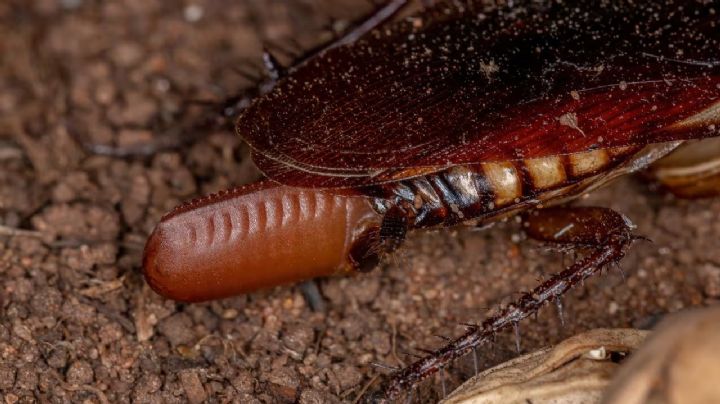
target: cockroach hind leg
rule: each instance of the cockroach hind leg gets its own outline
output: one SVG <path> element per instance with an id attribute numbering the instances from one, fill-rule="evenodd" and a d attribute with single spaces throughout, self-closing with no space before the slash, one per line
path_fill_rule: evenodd
<path id="1" fill-rule="evenodd" d="M 632 234 L 636 226 L 625 216 L 606 208 L 596 207 L 554 207 L 537 210 L 530 215 L 526 215 L 524 219 L 524 230 L 529 237 L 536 240 L 557 245 L 571 247 L 574 252 L 576 247 L 580 248 L 587 247 L 593 247 L 602 248 L 604 241 L 614 233 L 622 232 L 633 239 L 640 237 Z"/>
<path id="2" fill-rule="evenodd" d="M 579 207 L 562 209 L 550 208 L 540 214 L 532 215 L 532 221 L 527 228 L 530 235 L 539 240 L 580 245 L 584 247 L 592 246 L 585 255 L 560 272 L 555 274 L 527 293 L 523 293 L 514 303 L 504 306 L 493 315 L 484 320 L 477 328 L 469 328 L 465 333 L 449 342 L 442 347 L 433 351 L 425 351 L 427 356 L 394 373 L 382 386 L 383 396 L 386 401 L 394 400 L 404 392 L 457 359 L 475 350 L 479 346 L 489 341 L 498 332 L 512 326 L 519 337 L 519 322 L 535 313 L 544 305 L 556 301 L 571 288 L 596 273 L 602 268 L 622 259 L 628 249 L 638 238 L 632 234 L 632 229 L 620 214 L 608 209 Z M 576 223 L 570 230 L 560 231 L 567 228 L 568 221 Z M 519 338 L 517 338 L 516 348 L 519 348 Z"/>

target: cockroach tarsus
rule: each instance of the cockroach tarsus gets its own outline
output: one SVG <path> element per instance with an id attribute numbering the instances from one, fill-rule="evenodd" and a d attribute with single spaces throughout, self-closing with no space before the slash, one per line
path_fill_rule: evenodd
<path id="1" fill-rule="evenodd" d="M 385 22 L 407 2 L 391 1 L 358 25 L 358 33 L 326 45 L 286 70 L 269 55 L 264 59 L 270 71 L 269 85 L 258 92 L 259 98 L 241 104 L 236 129 L 251 147 L 255 163 L 271 179 L 185 204 L 164 217 L 148 240 L 143 265 L 148 283 L 163 296 L 186 301 L 202 301 L 332 274 L 368 271 L 403 242 L 407 231 L 472 223 L 482 225 L 522 213 L 525 232 L 533 239 L 581 248 L 586 255 L 457 338 L 389 377 L 380 400 L 392 400 L 504 329 L 514 326 L 548 302 L 562 306 L 561 296 L 574 285 L 621 260 L 632 243 L 640 238 L 627 218 L 606 208 L 555 207 L 623 175 L 650 167 L 650 175 L 681 197 L 715 196 L 720 188 L 720 65 L 711 61 L 720 45 L 720 28 L 711 5 L 691 1 L 599 4 L 588 0 L 571 7 L 552 1 L 520 1 L 511 6 L 490 6 L 482 0 L 436 2 L 412 17 L 392 24 Z"/>

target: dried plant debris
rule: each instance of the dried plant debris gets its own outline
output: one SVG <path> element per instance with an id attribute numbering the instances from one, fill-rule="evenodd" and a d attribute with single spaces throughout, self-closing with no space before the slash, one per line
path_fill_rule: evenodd
<path id="1" fill-rule="evenodd" d="M 691 310 L 669 316 L 653 332 L 633 329 L 598 329 L 576 335 L 556 345 L 511 360 L 480 373 L 463 384 L 442 401 L 443 404 L 542 403 L 626 403 L 630 404 L 691 402 L 696 403 L 718 402 L 720 395 L 716 382 L 720 376 L 720 364 L 718 360 L 720 348 L 720 305 L 708 308 Z"/>
<path id="2" fill-rule="evenodd" d="M 650 402 L 661 404 L 682 402 L 693 403 L 703 403 L 720 402 L 720 390 L 716 382 L 720 379 L 720 305 L 708 308 L 693 310 L 673 315 L 664 320 L 642 346 L 618 372 L 604 395 L 603 403 L 617 403 L 638 404 Z"/>
<path id="3" fill-rule="evenodd" d="M 631 329 L 595 329 L 572 337 L 551 348 L 546 348 L 514 359 L 482 372 L 463 384 L 445 399 L 441 402 L 445 404 L 498 403 L 598 403 L 614 375 L 619 371 L 619 358 L 623 358 L 639 348 L 650 332 Z"/>

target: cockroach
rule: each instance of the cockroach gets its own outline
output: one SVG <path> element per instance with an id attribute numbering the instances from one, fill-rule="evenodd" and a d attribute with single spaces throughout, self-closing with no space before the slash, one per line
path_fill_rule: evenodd
<path id="1" fill-rule="evenodd" d="M 549 301 L 561 305 L 560 298 L 572 285 L 619 261 L 637 237 L 629 218 L 605 208 L 557 206 L 628 173 L 651 167 L 651 174 L 677 195 L 690 197 L 715 195 L 720 186 L 720 70 L 720 18 L 713 3 L 690 0 L 637 2 L 627 1 L 517 1 L 500 4 L 473 0 L 434 2 L 416 14 L 392 23 L 370 17 L 370 29 L 349 41 L 329 46 L 286 71 L 266 56 L 273 77 L 272 87 L 241 110 L 236 125 L 238 134 L 250 145 L 254 162 L 269 179 L 187 203 L 166 214 L 147 241 L 143 263 L 145 276 L 152 288 L 165 297 L 191 302 L 220 298 L 315 277 L 368 271 L 401 244 L 408 231 L 465 224 L 481 225 L 524 213 L 524 229 L 531 238 L 586 249 L 588 254 L 482 323 L 469 326 L 465 334 L 392 376 L 384 389 L 384 399 L 392 399 L 492 337 L 494 333 L 517 324 Z"/>

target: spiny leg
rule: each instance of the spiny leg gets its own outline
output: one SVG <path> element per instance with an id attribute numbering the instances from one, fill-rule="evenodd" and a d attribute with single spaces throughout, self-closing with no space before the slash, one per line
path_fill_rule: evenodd
<path id="1" fill-rule="evenodd" d="M 560 250 L 571 251 L 573 256 L 573 262 L 577 262 L 577 249 L 588 249 L 597 250 L 603 248 L 609 236 L 617 232 L 626 231 L 629 235 L 635 227 L 626 216 L 606 208 L 590 207 L 556 207 L 532 211 L 524 216 L 522 221 L 525 232 L 530 238 L 556 246 Z M 556 306 L 561 324 L 565 323 L 563 311 L 562 295 L 556 295 L 553 300 Z M 619 267 L 619 260 L 614 260 L 602 266 Z M 643 237 L 631 236 L 633 241 Z M 625 276 L 620 270 L 621 275 Z"/>
<path id="2" fill-rule="evenodd" d="M 521 297 L 513 303 L 501 308 L 498 312 L 478 325 L 468 325 L 467 332 L 405 368 L 392 374 L 389 380 L 384 384 L 380 398 L 374 397 L 370 401 L 385 402 L 393 400 L 422 380 L 446 367 L 452 362 L 472 351 L 477 347 L 492 340 L 493 336 L 500 331 L 511 327 L 515 328 L 520 321 L 536 312 L 545 304 L 555 302 L 572 287 L 599 271 L 604 267 L 615 263 L 622 259 L 633 241 L 639 238 L 631 233 L 634 227 L 626 217 L 609 209 L 588 207 L 552 208 L 536 211 L 527 216 L 524 221 L 525 230 L 530 237 L 543 241 L 564 244 L 570 244 L 588 249 L 588 254 L 560 272 L 546 280 L 529 292 L 522 293 Z"/>
<path id="3" fill-rule="evenodd" d="M 272 90 L 278 79 L 292 72 L 316 56 L 330 49 L 352 43 L 373 29 L 390 20 L 409 3 L 409 0 L 389 0 L 376 7 L 369 13 L 350 24 L 349 28 L 326 43 L 311 49 L 299 56 L 287 67 L 281 66 L 273 55 L 266 48 L 263 54 L 263 64 L 267 71 L 265 80 L 261 80 L 253 87 L 236 96 L 217 102 L 207 102 L 200 114 L 200 118 L 190 119 L 188 123 L 175 125 L 164 130 L 149 143 L 135 146 L 115 146 L 90 143 L 80 139 L 76 139 L 89 153 L 123 158 L 132 157 L 147 157 L 164 150 L 176 149 L 184 145 L 193 143 L 200 135 L 216 130 L 232 130 L 235 120 L 240 112 L 249 106 L 253 99 Z M 182 113 L 177 115 L 186 115 L 187 105 Z M 74 129 L 73 134 L 78 132 Z"/>

